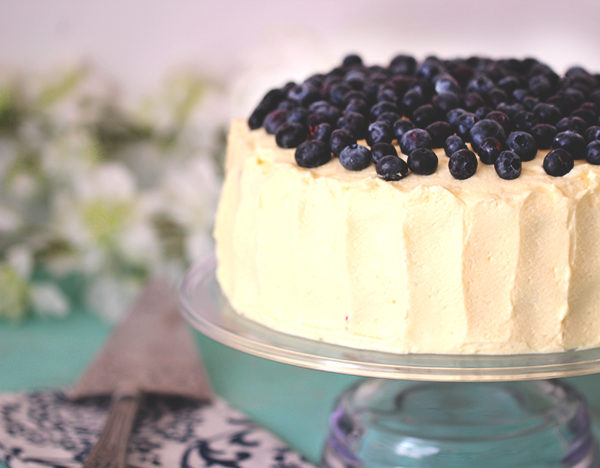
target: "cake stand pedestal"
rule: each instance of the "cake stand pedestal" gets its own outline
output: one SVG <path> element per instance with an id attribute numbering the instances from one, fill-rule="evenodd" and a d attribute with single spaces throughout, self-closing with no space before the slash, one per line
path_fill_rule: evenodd
<path id="1" fill-rule="evenodd" d="M 191 325 L 210 338 L 246 353 L 289 364 L 320 370 L 369 377 L 342 393 L 330 417 L 329 434 L 323 453 L 323 466 L 330 468 L 472 467 L 561 467 L 584 468 L 599 467 L 600 463 L 588 413 L 581 395 L 557 378 L 600 372 L 600 348 L 559 353 L 516 355 L 455 355 L 397 354 L 351 348 L 293 336 L 272 330 L 235 313 L 222 294 L 215 276 L 215 260 L 210 259 L 190 269 L 181 287 L 180 302 L 182 312 Z"/>

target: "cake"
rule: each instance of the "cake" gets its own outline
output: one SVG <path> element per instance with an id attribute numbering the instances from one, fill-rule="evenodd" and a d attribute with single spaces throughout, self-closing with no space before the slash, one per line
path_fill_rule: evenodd
<path id="1" fill-rule="evenodd" d="M 223 291 L 237 313 L 280 332 L 352 347 L 399 353 L 506 354 L 559 351 L 600 346 L 600 77 L 574 66 L 562 77 L 535 59 L 494 60 L 477 57 L 444 61 L 431 56 L 420 63 L 402 54 L 385 67 L 365 66 L 359 56 L 351 55 L 329 73 L 313 75 L 300 84 L 290 83 L 268 92 L 247 121 L 239 119 L 231 122 L 226 153 L 226 174 L 215 225 L 217 277 Z"/>

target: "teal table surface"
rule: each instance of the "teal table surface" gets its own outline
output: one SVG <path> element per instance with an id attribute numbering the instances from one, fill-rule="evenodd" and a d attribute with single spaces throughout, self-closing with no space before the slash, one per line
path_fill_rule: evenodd
<path id="1" fill-rule="evenodd" d="M 247 355 L 226 347 L 195 333 L 197 343 L 216 393 L 240 410 L 270 430 L 312 460 L 317 462 L 326 433 L 328 414 L 338 394 L 358 378 L 350 376 L 316 371 L 277 363 Z M 97 317 L 83 312 L 76 312 L 64 319 L 32 319 L 20 324 L 0 323 L 0 392 L 7 392 L 68 387 L 76 380 L 109 334 L 110 326 Z M 596 419 L 597 433 L 600 420 L 600 375 L 567 379 L 585 395 Z"/>

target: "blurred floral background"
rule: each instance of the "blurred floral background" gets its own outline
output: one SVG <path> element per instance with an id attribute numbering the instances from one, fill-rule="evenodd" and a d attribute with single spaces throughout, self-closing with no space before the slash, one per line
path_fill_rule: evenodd
<path id="1" fill-rule="evenodd" d="M 177 282 L 191 261 L 210 253 L 210 229 L 220 182 L 224 124 L 210 107 L 222 90 L 212 78 L 191 72 L 179 72 L 168 77 L 153 94 L 133 99 L 123 99 L 114 83 L 94 69 L 77 67 L 43 76 L 36 74 L 3 76 L 0 85 L 0 317 L 17 321 L 28 314 L 63 316 L 81 305 L 111 320 L 118 316 L 150 275 L 163 274 Z"/>

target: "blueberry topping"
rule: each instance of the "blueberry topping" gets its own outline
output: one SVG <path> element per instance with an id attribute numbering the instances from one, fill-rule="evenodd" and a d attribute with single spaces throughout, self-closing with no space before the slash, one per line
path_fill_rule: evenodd
<path id="1" fill-rule="evenodd" d="M 596 165 L 600 165 L 600 140 L 595 140 L 588 143 L 586 149 L 586 161 L 592 164 Z"/>
<path id="2" fill-rule="evenodd" d="M 422 148 L 431 148 L 432 142 L 431 138 L 429 134 L 426 130 L 415 128 L 404 133 L 400 141 L 400 146 L 402 153 L 407 154 L 411 154 L 414 150 Z"/>
<path id="3" fill-rule="evenodd" d="M 359 171 L 364 169 L 370 165 L 371 161 L 371 152 L 367 147 L 357 144 L 353 144 L 343 149 L 339 155 L 340 162 L 344 168 L 354 171 Z"/>
<path id="4" fill-rule="evenodd" d="M 281 125 L 285 123 L 287 119 L 288 111 L 280 109 L 273 111 L 266 115 L 265 120 L 264 118 L 263 126 L 268 134 L 275 134 Z"/>
<path id="5" fill-rule="evenodd" d="M 393 138 L 393 133 L 392 128 L 385 122 L 381 121 L 377 121 L 369 124 L 366 140 L 370 147 L 377 143 L 390 143 Z"/>
<path id="6" fill-rule="evenodd" d="M 518 178 L 521 173 L 522 163 L 520 157 L 515 152 L 508 150 L 501 152 L 494 163 L 495 170 L 499 177 L 503 179 L 510 180 Z"/>
<path id="7" fill-rule="evenodd" d="M 325 164 L 331 160 L 331 153 L 329 147 L 321 141 L 314 140 L 304 142 L 298 146 L 295 152 L 295 160 L 300 167 L 309 168 L 314 168 Z"/>
<path id="8" fill-rule="evenodd" d="M 461 180 L 469 178 L 475 174 L 478 165 L 476 156 L 473 152 L 467 149 L 461 149 L 451 154 L 448 167 L 451 174 L 454 178 Z"/>
<path id="9" fill-rule="evenodd" d="M 453 132 L 453 130 L 450 124 L 444 121 L 437 121 L 428 125 L 425 129 L 429 134 L 431 138 L 432 142 L 432 148 L 439 148 L 443 147 L 446 140 Z"/>
<path id="10" fill-rule="evenodd" d="M 569 152 L 574 159 L 581 159 L 585 158 L 586 150 L 586 142 L 582 135 L 579 134 L 572 131 L 567 131 L 556 134 L 552 144 L 552 148 L 561 148 Z"/>
<path id="11" fill-rule="evenodd" d="M 574 166 L 574 161 L 572 155 L 564 149 L 558 148 L 549 152 L 544 159 L 543 163 L 543 167 L 546 173 L 555 177 L 565 176 Z"/>
<path id="12" fill-rule="evenodd" d="M 502 149 L 502 145 L 499 140 L 493 137 L 487 137 L 482 140 L 481 144 L 477 147 L 477 154 L 479 155 L 481 162 L 485 164 L 490 165 L 494 164 L 500 153 Z"/>
<path id="13" fill-rule="evenodd" d="M 436 171 L 438 163 L 438 159 L 435 153 L 430 149 L 426 147 L 421 147 L 413 150 L 409 155 L 407 161 L 409 169 L 416 174 L 423 175 L 427 175 L 432 174 Z"/>
<path id="14" fill-rule="evenodd" d="M 557 132 L 557 130 L 555 126 L 548 124 L 537 124 L 532 128 L 531 133 L 534 138 L 539 149 L 547 149 L 551 148 L 554 138 Z"/>
<path id="15" fill-rule="evenodd" d="M 515 131 L 509 135 L 506 141 L 508 148 L 516 153 L 520 157 L 522 161 L 529 161 L 535 158 L 538 149 L 534 137 L 529 133 L 522 131 Z"/>
<path id="16" fill-rule="evenodd" d="M 380 177 L 387 181 L 395 181 L 400 180 L 408 175 L 409 169 L 408 164 L 396 155 L 385 155 L 376 164 L 376 171 L 379 177 Z"/>
<path id="17" fill-rule="evenodd" d="M 462 138 L 456 135 L 450 135 L 445 141 L 444 146 L 445 154 L 449 157 L 455 152 L 461 149 L 467 149 L 466 145 Z"/>
<path id="18" fill-rule="evenodd" d="M 322 141 L 327 144 L 329 144 L 330 137 L 333 129 L 329 123 L 323 122 L 316 127 L 313 137 L 316 140 Z"/>
<path id="19" fill-rule="evenodd" d="M 391 144 L 381 142 L 383 143 L 378 143 L 374 145 L 371 150 L 372 156 L 373 161 L 376 163 L 384 156 L 392 155 L 396 156 L 398 155 L 395 147 Z"/>
<path id="20" fill-rule="evenodd" d="M 286 122 L 279 127 L 276 134 L 276 142 L 279 147 L 284 148 L 294 148 L 301 144 L 307 137 L 307 131 L 306 126 L 295 122 Z"/>
<path id="21" fill-rule="evenodd" d="M 350 147 L 343 164 L 358 168 L 372 160 L 377 164 L 385 157 L 394 156 L 389 164 L 401 164 L 391 140 L 397 140 L 403 153 L 410 155 L 408 165 L 416 168 L 415 173 L 428 173 L 427 161 L 433 161 L 431 148 L 443 147 L 448 157 L 467 148 L 467 141 L 484 164 L 494 164 L 499 176 L 508 179 L 519 176 L 522 162 L 534 159 L 538 149 L 552 149 L 544 163 L 552 174 L 561 174 L 568 159 L 559 150 L 564 150 L 573 159 L 586 159 L 589 164 L 598 164 L 600 140 L 600 74 L 593 74 L 580 67 L 572 67 L 562 76 L 557 75 L 550 67 L 532 58 L 495 60 L 483 57 L 444 60 L 432 55 L 419 63 L 409 55 L 395 56 L 388 66 L 366 66 L 359 55 L 350 54 L 335 68 L 326 73 L 316 73 L 300 82 L 289 82 L 266 93 L 248 118 L 248 127 L 253 130 L 263 127 L 267 133 L 274 135 L 277 146 L 296 149 L 297 158 L 304 167 L 316 167 Z M 380 177 L 389 181 L 404 176 L 406 172 L 378 168 Z M 355 144 L 364 138 L 372 150 Z M 464 176 L 454 162 L 458 177 Z"/>
<path id="22" fill-rule="evenodd" d="M 352 133 L 346 130 L 342 129 L 336 129 L 331 133 L 330 140 L 330 147 L 331 151 L 335 156 L 339 156 L 339 155 L 344 148 L 348 146 L 356 143 L 356 139 Z"/>

